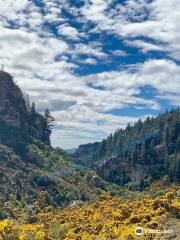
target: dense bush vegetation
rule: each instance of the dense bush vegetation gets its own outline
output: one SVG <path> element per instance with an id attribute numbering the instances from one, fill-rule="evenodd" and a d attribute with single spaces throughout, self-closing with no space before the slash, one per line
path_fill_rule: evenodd
<path id="1" fill-rule="evenodd" d="M 21 213 L 16 209 L 17 220 L 7 220 L 0 221 L 0 235 L 2 239 L 8 239 L 15 240 L 19 239 L 24 240 L 43 240 L 47 239 L 56 240 L 64 239 L 69 240 L 87 240 L 94 239 L 113 240 L 117 239 L 128 240 L 135 240 L 140 238 L 135 233 L 135 229 L 139 226 L 147 230 L 164 230 L 166 226 L 168 218 L 176 217 L 174 219 L 180 217 L 180 206 L 178 200 L 178 186 L 174 186 L 168 189 L 162 188 L 161 191 L 161 196 L 157 196 L 153 198 L 149 196 L 140 195 L 138 200 L 134 195 L 134 200 L 122 198 L 111 197 L 104 192 L 101 195 L 99 199 L 83 205 L 80 203 L 76 203 L 66 208 L 56 209 L 43 204 L 44 198 L 44 193 L 42 192 L 35 208 L 29 209 L 30 213 L 29 216 Z M 178 224 L 176 225 L 169 227 L 170 231 L 173 227 L 173 232 L 170 234 L 155 234 L 144 232 L 141 238 L 146 239 L 167 239 L 163 237 L 168 237 L 168 239 L 177 239 L 179 232 Z M 148 190 L 157 192 L 157 188 L 152 187 Z M 33 223 L 29 223 L 33 220 Z"/>

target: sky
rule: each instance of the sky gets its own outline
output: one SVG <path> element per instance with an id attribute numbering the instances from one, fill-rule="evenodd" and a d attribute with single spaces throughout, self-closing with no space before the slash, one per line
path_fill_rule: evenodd
<path id="1" fill-rule="evenodd" d="M 21 88 L 25 94 L 29 94 L 30 98 L 35 101 L 38 111 L 42 112 L 48 107 L 56 120 L 52 136 L 52 145 L 67 149 L 76 147 L 81 144 L 102 140 L 118 128 L 124 128 L 129 122 L 133 124 L 139 118 L 143 119 L 149 115 L 153 116 L 157 114 L 180 104 L 180 0 L 174 0 L 40 0 L 0 0 L 0 64 L 4 64 L 5 70 L 13 76 L 15 81 Z"/>

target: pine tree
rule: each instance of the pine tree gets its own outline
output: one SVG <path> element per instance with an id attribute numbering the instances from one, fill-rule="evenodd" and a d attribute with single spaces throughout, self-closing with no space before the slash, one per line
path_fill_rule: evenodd
<path id="1" fill-rule="evenodd" d="M 176 146 L 176 150 L 177 152 L 180 151 L 180 133 L 178 137 L 177 136 Z"/>
<path id="2" fill-rule="evenodd" d="M 32 105 L 30 109 L 30 117 L 32 121 L 35 117 L 37 113 L 36 111 L 35 102 L 32 102 Z"/>
<path id="3" fill-rule="evenodd" d="M 135 149 L 131 154 L 131 158 L 133 166 L 134 168 L 137 162 L 137 153 Z"/>
<path id="4" fill-rule="evenodd" d="M 175 181 L 178 181 L 176 182 L 180 183 L 180 156 L 179 154 L 176 158 L 175 163 L 175 172 L 174 174 L 175 176 L 174 175 Z"/>
<path id="5" fill-rule="evenodd" d="M 146 159 L 147 155 L 146 146 L 144 143 L 141 147 L 140 158 L 140 163 L 142 164 L 146 163 Z"/>
<path id="6" fill-rule="evenodd" d="M 32 104 L 30 108 L 29 116 L 29 120 L 32 132 L 33 131 L 35 130 L 32 130 L 34 126 L 35 128 L 36 126 L 36 120 L 37 114 L 35 104 L 33 101 Z"/>
<path id="7" fill-rule="evenodd" d="M 45 138 L 47 142 L 50 142 L 50 137 L 52 130 L 53 126 L 53 122 L 56 120 L 52 117 L 50 112 L 49 109 L 46 109 L 44 113 L 45 124 L 44 127 Z"/>
<path id="8" fill-rule="evenodd" d="M 30 95 L 26 94 L 25 99 L 26 108 L 28 113 L 30 113 L 30 101 L 29 96 Z"/>
<path id="9" fill-rule="evenodd" d="M 167 163 L 168 169 L 167 170 L 169 182 L 173 182 L 175 179 L 175 155 L 171 155 L 170 157 L 169 155 L 168 161 L 168 165 Z"/>

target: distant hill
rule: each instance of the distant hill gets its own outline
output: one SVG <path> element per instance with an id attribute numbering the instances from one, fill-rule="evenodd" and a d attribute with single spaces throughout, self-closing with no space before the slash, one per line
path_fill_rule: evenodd
<path id="1" fill-rule="evenodd" d="M 123 185 L 128 184 L 144 187 L 156 179 L 158 179 L 165 175 L 169 175 L 169 181 L 180 181 L 180 109 L 178 108 L 151 118 L 149 117 L 144 121 L 140 120 L 133 125 L 129 125 L 124 129 L 119 129 L 101 142 L 97 142 L 83 145 L 80 146 L 73 155 L 75 161 L 85 165 L 96 169 L 99 175 L 108 180 Z"/>
<path id="2" fill-rule="evenodd" d="M 69 155 L 74 154 L 76 152 L 77 148 L 73 148 L 65 150 L 66 154 Z"/>

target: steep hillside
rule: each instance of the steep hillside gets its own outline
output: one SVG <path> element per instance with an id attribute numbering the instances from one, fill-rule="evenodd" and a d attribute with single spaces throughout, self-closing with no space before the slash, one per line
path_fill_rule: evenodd
<path id="1" fill-rule="evenodd" d="M 132 126 L 130 124 L 124 129 L 119 129 L 112 135 L 100 142 L 93 143 L 80 146 L 73 155 L 75 159 L 75 161 L 91 167 L 96 167 L 98 174 L 108 180 L 117 183 L 121 185 L 130 184 L 132 188 L 142 188 L 150 183 L 154 180 L 158 179 L 165 175 L 169 175 L 169 181 L 180 181 L 180 111 L 179 108 L 165 113 L 153 118 L 148 118 L 144 121 L 140 120 Z"/>
<path id="2" fill-rule="evenodd" d="M 13 147 L 14 150 L 23 153 L 26 143 L 33 142 L 33 138 L 48 144 L 50 144 L 50 136 L 47 131 L 47 127 L 48 123 L 44 115 L 39 114 L 36 110 L 34 102 L 31 104 L 28 97 L 24 97 L 21 91 L 18 86 L 14 82 L 12 76 L 8 73 L 0 71 L 0 143 Z"/>
<path id="3" fill-rule="evenodd" d="M 24 207 L 24 211 L 28 210 L 28 205 L 34 208 L 34 204 L 38 201 L 43 191 L 44 197 L 43 205 L 50 205 L 54 207 L 60 206 L 68 204 L 74 200 L 83 201 L 87 201 L 96 196 L 100 193 L 100 189 L 96 188 L 94 184 L 90 180 L 94 174 L 91 170 L 81 169 L 79 167 L 65 159 L 63 151 L 60 149 L 53 149 L 46 145 L 27 145 L 28 150 L 26 159 L 23 159 L 19 156 L 11 149 L 3 145 L 0 145 L 0 195 L 1 203 L 0 218 L 8 217 L 14 217 L 14 213 L 8 206 L 10 205 L 15 206 L 20 209 Z"/>

